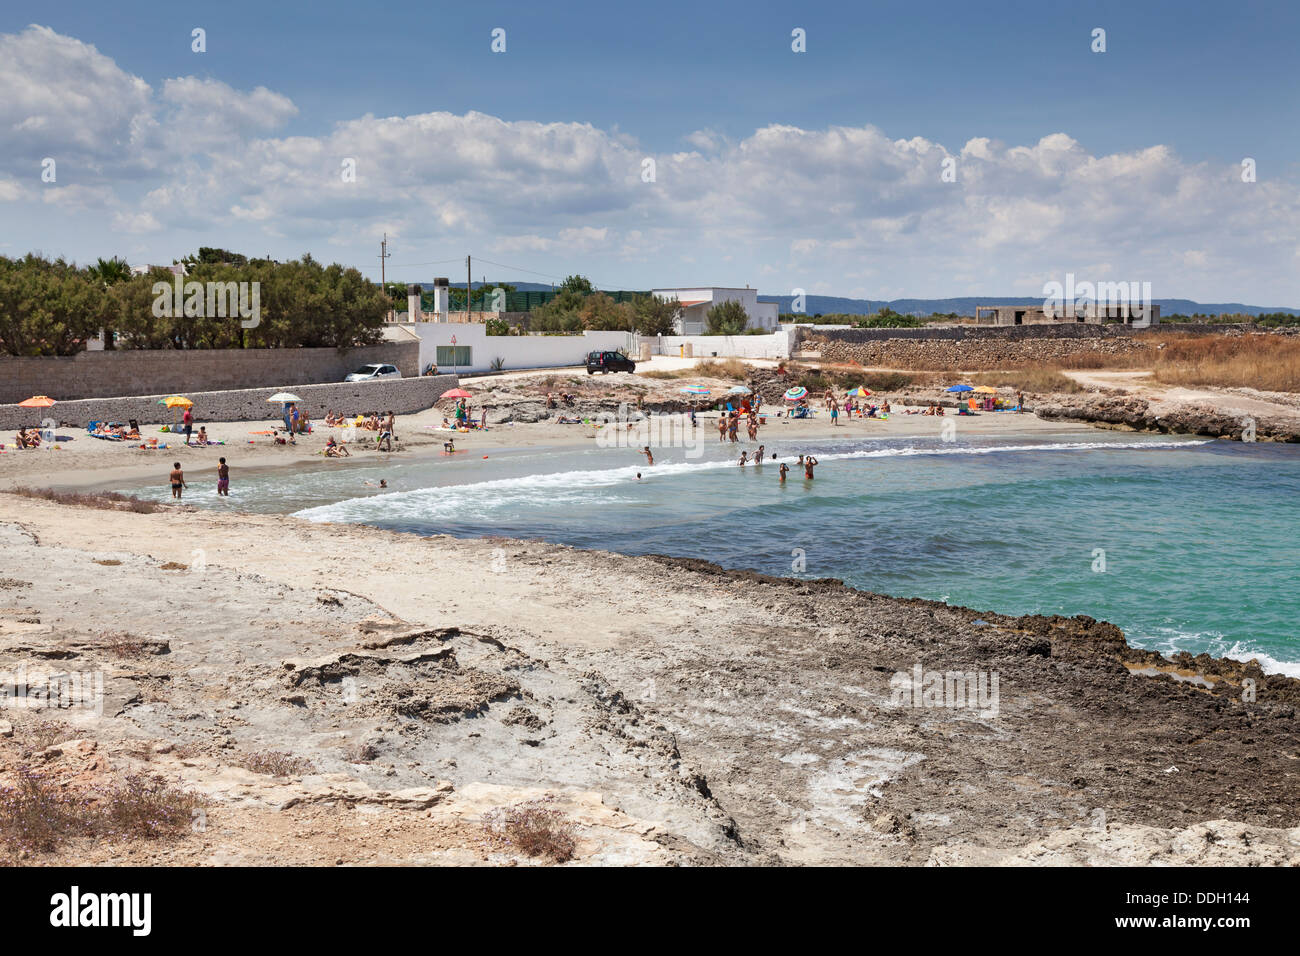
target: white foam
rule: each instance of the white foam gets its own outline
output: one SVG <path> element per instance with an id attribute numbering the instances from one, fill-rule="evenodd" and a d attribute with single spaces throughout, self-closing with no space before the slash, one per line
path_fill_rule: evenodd
<path id="1" fill-rule="evenodd" d="M 352 498 L 299 511 L 296 516 L 319 522 L 357 521 L 376 514 L 377 507 L 386 519 L 425 519 L 447 517 L 466 513 L 469 495 L 474 495 L 474 505 L 497 509 L 525 498 L 550 504 L 586 501 L 581 491 L 635 482 L 639 473 L 644 478 L 666 478 L 742 466 L 733 458 L 694 462 L 667 462 L 654 465 L 629 465 L 616 468 L 545 473 Z M 816 456 L 819 462 L 938 455 L 981 455 L 1025 451 L 1073 452 L 1103 449 L 1147 450 L 1161 448 L 1179 448 L 1207 444 L 1207 441 L 1081 442 L 979 446 L 958 444 L 832 452 Z M 797 456 L 788 456 L 765 460 L 764 464 L 795 463 Z"/>

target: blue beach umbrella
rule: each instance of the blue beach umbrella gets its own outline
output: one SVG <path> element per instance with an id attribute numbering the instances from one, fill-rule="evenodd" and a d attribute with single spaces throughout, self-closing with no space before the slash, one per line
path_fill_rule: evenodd
<path id="1" fill-rule="evenodd" d="M 946 391 L 950 393 L 961 393 L 973 391 L 974 389 L 970 385 L 959 384 L 947 388 Z"/>
<path id="2" fill-rule="evenodd" d="M 748 387 L 741 385 L 736 385 L 729 389 L 729 394 L 748 394 L 753 390 Z"/>
<path id="3" fill-rule="evenodd" d="M 709 395 L 711 390 L 708 387 L 697 385 L 682 387 L 681 392 L 694 395 Z"/>

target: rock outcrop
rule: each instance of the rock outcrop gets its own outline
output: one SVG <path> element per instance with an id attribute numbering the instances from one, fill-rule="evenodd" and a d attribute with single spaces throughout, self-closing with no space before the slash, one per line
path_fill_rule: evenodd
<path id="1" fill-rule="evenodd" d="M 1137 430 L 1198 435 L 1235 440 L 1251 440 L 1251 429 L 1253 425 L 1253 439 L 1259 441 L 1300 442 L 1300 419 L 1270 418 L 1226 414 L 1203 404 L 1185 405 L 1166 410 L 1140 397 L 1107 395 L 1064 398 L 1038 405 L 1034 409 L 1038 417 L 1050 420 L 1079 421 Z"/>

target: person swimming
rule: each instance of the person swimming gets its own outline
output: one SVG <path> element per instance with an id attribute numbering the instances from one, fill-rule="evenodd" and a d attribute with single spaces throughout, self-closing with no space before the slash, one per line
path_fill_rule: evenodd
<path id="1" fill-rule="evenodd" d="M 779 473 L 779 479 L 780 483 L 785 483 L 789 470 L 789 466 L 784 462 L 780 464 Z"/>

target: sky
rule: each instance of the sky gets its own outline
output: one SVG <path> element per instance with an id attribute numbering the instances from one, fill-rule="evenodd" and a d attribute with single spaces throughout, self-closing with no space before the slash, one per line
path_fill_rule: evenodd
<path id="1" fill-rule="evenodd" d="M 464 279 L 466 254 L 474 258 L 473 279 L 552 281 L 581 272 L 606 289 L 713 285 L 870 298 L 1040 294 L 1050 280 L 1151 282 L 1153 296 L 1300 308 L 1300 84 L 1295 67 L 1300 5 L 1294 2 L 1039 2 L 635 3 L 130 3 L 61 2 L 0 7 L 0 255 L 38 252 L 85 262 L 118 254 L 133 263 L 168 263 L 206 244 L 284 260 L 305 254 L 358 267 L 377 280 L 381 237 L 389 235 L 389 280 Z"/>

